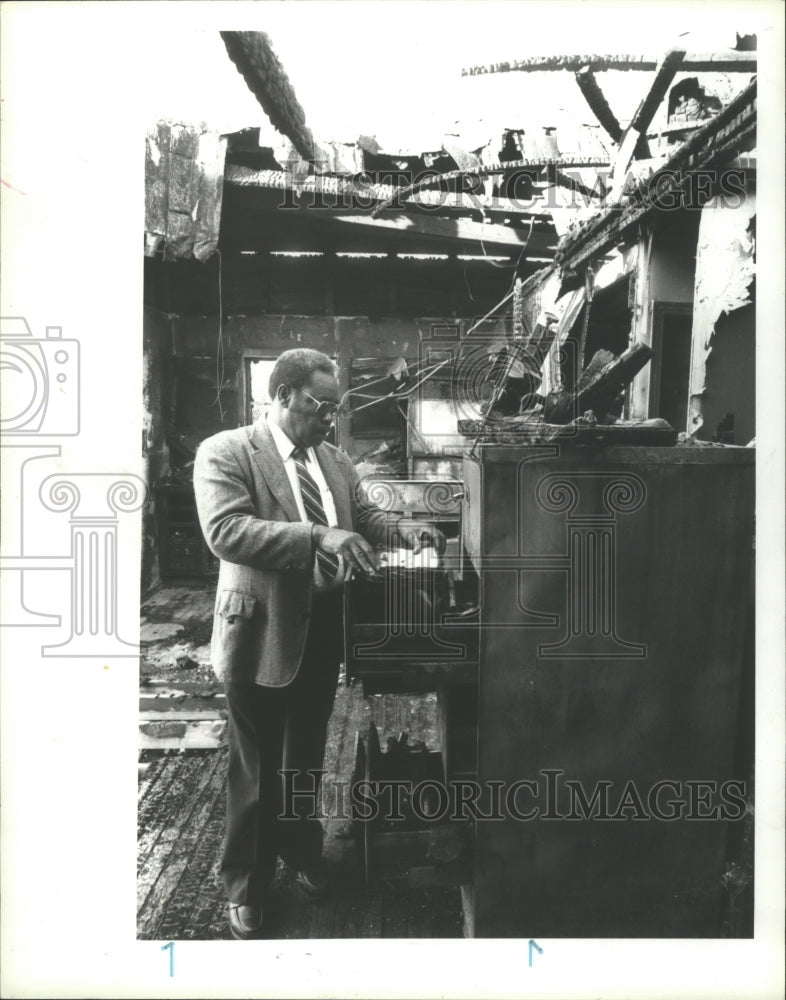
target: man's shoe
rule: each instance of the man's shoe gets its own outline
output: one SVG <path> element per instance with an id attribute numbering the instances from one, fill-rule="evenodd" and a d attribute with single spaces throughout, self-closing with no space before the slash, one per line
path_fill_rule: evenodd
<path id="1" fill-rule="evenodd" d="M 258 904 L 235 904 L 229 903 L 229 923 L 231 932 L 234 938 L 240 940 L 253 940 L 261 937 L 264 918 L 262 906 Z"/>
<path id="2" fill-rule="evenodd" d="M 325 864 L 321 860 L 315 864 L 299 870 L 296 876 L 296 882 L 301 891 L 310 898 L 317 899 L 324 897 L 327 893 L 329 886 Z"/>

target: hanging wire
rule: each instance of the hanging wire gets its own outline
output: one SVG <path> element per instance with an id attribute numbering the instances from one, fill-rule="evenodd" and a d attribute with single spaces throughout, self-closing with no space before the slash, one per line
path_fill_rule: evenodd
<path id="1" fill-rule="evenodd" d="M 475 298 L 471 290 L 468 279 L 467 274 L 467 269 L 468 261 L 463 261 L 463 278 L 464 282 L 470 301 L 474 302 Z"/>
<path id="2" fill-rule="evenodd" d="M 424 375 L 413 385 L 407 386 L 405 391 L 394 390 L 382 396 L 372 397 L 367 394 L 352 390 L 348 390 L 342 398 L 342 403 L 350 393 L 364 398 L 368 398 L 372 401 L 351 409 L 353 414 L 387 399 L 400 399 L 408 397 L 411 393 L 436 373 L 442 367 L 453 360 L 451 356 L 437 364 L 419 371 L 416 375 Z M 364 385 L 363 390 L 380 381 L 386 381 L 387 376 Z"/>
<path id="3" fill-rule="evenodd" d="M 421 368 L 416 374 L 418 381 L 413 385 L 409 386 L 403 391 L 394 390 L 382 396 L 372 398 L 371 401 L 351 410 L 352 414 L 389 399 L 404 399 L 408 397 L 418 388 L 445 366 L 455 361 L 451 355 L 438 363 L 429 367 Z M 348 389 L 341 398 L 340 406 L 343 407 L 347 398 L 351 395 L 358 395 L 365 399 L 370 397 L 363 391 L 380 382 L 386 381 L 389 376 L 386 375 L 364 384 L 360 390 Z M 512 290 L 487 313 L 467 330 L 465 338 L 486 321 L 513 296 L 514 291 Z"/>
<path id="4" fill-rule="evenodd" d="M 223 384 L 225 369 L 223 338 L 223 302 L 222 279 L 222 260 L 221 251 L 217 249 L 218 259 L 218 285 L 219 315 L 218 336 L 216 352 L 216 397 L 210 405 L 218 405 L 221 423 L 224 423 L 224 412 L 221 400 L 221 391 Z"/>

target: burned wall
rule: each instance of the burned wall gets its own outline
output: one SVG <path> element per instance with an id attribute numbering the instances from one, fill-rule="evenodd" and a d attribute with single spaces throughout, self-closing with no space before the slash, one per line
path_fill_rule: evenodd
<path id="1" fill-rule="evenodd" d="M 171 320 L 167 314 L 157 309 L 145 306 L 143 314 L 143 424 L 142 447 L 147 483 L 151 484 L 159 480 L 169 470 L 169 450 L 167 442 L 165 411 L 170 362 L 171 340 Z M 153 497 L 151 490 L 143 514 L 142 571 L 142 589 L 143 593 L 155 585 L 159 577 L 157 532 Z"/>
<path id="2" fill-rule="evenodd" d="M 702 210 L 697 245 L 690 387 L 690 416 L 689 429 L 699 437 L 709 440 L 716 433 L 718 421 L 727 413 L 733 416 L 740 432 L 734 443 L 746 444 L 755 434 L 754 418 L 755 346 L 755 310 L 752 306 L 755 270 L 755 223 L 756 205 L 755 190 L 749 177 L 744 197 L 734 201 L 715 197 Z"/>
<path id="3" fill-rule="evenodd" d="M 377 259 L 344 259 L 328 255 L 277 258 L 267 254 L 222 254 L 207 262 L 145 260 L 146 301 L 172 315 L 170 394 L 166 402 L 172 465 L 187 462 L 201 440 L 213 433 L 250 421 L 247 367 L 249 359 L 274 357 L 290 347 L 314 347 L 337 359 L 342 391 L 363 385 L 375 369 L 402 357 L 411 368 L 424 354 L 423 344 L 445 329 L 466 330 L 503 298 L 511 282 L 511 269 L 479 261 L 403 259 L 393 256 Z M 380 406 L 378 434 L 368 416 L 341 423 L 341 443 L 356 457 L 373 450 L 390 437 L 390 415 Z M 399 418 L 396 424 L 400 449 L 406 445 L 406 420 Z"/>
<path id="4" fill-rule="evenodd" d="M 156 485 L 166 490 L 187 487 L 198 443 L 211 435 L 252 421 L 251 362 L 273 358 L 295 346 L 317 348 L 337 360 L 342 394 L 351 388 L 363 392 L 392 367 L 412 371 L 429 357 L 430 344 L 443 338 L 456 345 L 471 327 L 505 297 L 512 280 L 511 268 L 480 261 L 402 259 L 394 255 L 369 259 L 345 259 L 329 254 L 291 258 L 259 253 L 220 253 L 206 262 L 145 259 L 145 343 L 146 357 L 145 448 L 149 451 L 148 480 L 154 498 Z M 411 430 L 406 413 L 393 403 L 382 403 L 339 419 L 336 442 L 347 449 L 362 471 L 418 472 L 407 457 Z M 155 551 L 163 551 L 156 532 L 156 512 L 152 502 L 145 520 L 145 588 L 156 582 L 159 570 Z M 502 318 L 485 322 L 483 331 L 505 330 L 510 320 Z M 371 386 L 371 396 L 391 389 L 390 384 Z M 356 409 L 369 399 L 351 396 Z M 201 571 L 195 554 L 194 573 Z M 433 472 L 446 471 L 434 463 Z"/>

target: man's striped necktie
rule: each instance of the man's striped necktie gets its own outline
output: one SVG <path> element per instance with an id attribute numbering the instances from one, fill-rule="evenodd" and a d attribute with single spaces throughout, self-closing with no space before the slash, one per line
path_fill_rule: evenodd
<path id="1" fill-rule="evenodd" d="M 302 501 L 308 518 L 313 523 L 328 526 L 328 522 L 323 504 L 319 487 L 307 467 L 305 449 L 297 448 L 291 453 L 294 459 L 300 487 Z M 317 550 L 317 561 L 326 579 L 336 579 L 339 567 L 339 562 L 337 556 Z"/>

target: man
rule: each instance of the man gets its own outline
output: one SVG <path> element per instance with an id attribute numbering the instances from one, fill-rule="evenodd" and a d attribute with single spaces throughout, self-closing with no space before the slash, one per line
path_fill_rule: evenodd
<path id="1" fill-rule="evenodd" d="M 351 573 L 373 575 L 379 567 L 374 545 L 386 543 L 391 526 L 388 516 L 357 502 L 358 476 L 348 456 L 325 441 L 340 404 L 335 364 L 316 350 L 298 349 L 282 353 L 270 376 L 271 412 L 254 425 L 216 434 L 201 444 L 195 461 L 194 482 L 200 523 L 209 548 L 220 560 L 212 642 L 212 666 L 225 683 L 228 712 L 227 828 L 222 863 L 232 935 L 243 940 L 262 936 L 265 897 L 279 856 L 296 871 L 299 888 L 314 898 L 326 892 L 327 879 L 322 857 L 322 828 L 306 796 L 283 804 L 281 770 L 295 770 L 295 789 L 313 791 L 316 779 L 306 772 L 322 768 L 327 726 L 335 695 L 342 652 L 342 585 Z M 400 532 L 403 543 L 417 550 L 422 541 L 443 542 L 436 530 L 406 526 Z M 280 818 L 283 805 L 297 813 L 297 819 Z"/>

